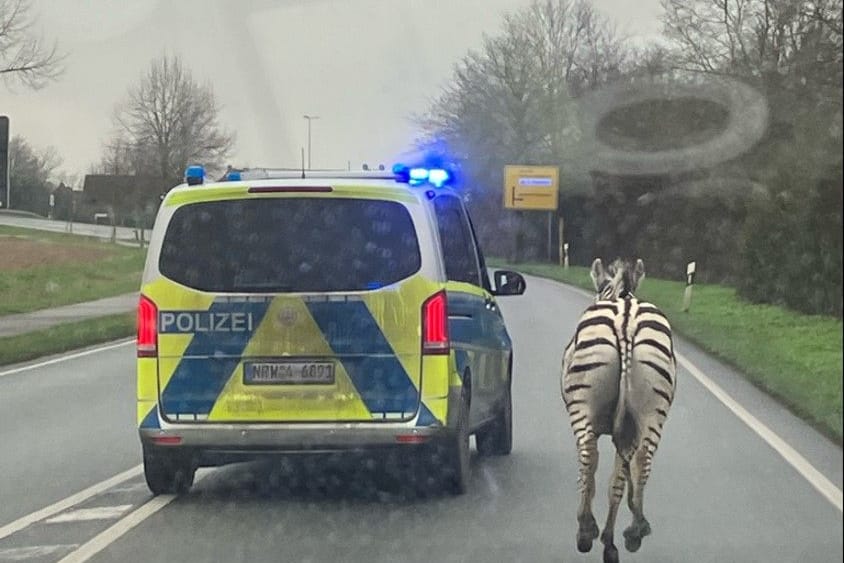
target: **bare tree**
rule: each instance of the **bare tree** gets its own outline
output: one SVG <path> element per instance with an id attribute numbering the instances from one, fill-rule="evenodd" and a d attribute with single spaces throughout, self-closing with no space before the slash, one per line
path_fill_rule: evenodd
<path id="1" fill-rule="evenodd" d="M 223 161 L 230 152 L 234 142 L 234 134 L 223 129 L 219 123 L 219 110 L 210 84 L 203 85 L 196 82 L 179 57 L 165 55 L 153 61 L 138 83 L 130 88 L 127 98 L 114 113 L 118 135 L 106 148 L 105 162 L 121 167 L 128 166 L 135 173 L 153 174 L 172 181 L 178 181 L 188 164 L 199 163 L 213 170 L 221 169 Z"/>
<path id="2" fill-rule="evenodd" d="M 771 138 L 790 139 L 804 158 L 811 158 L 821 165 L 829 160 L 830 153 L 840 154 L 844 57 L 842 50 L 842 0 L 662 0 L 664 32 L 670 43 L 670 60 L 673 67 L 682 71 L 733 76 L 753 84 L 767 96 L 772 118 Z"/>
<path id="3" fill-rule="evenodd" d="M 133 145 L 122 132 L 118 132 L 103 145 L 103 152 L 99 162 L 91 166 L 91 174 L 128 175 L 145 172 L 150 173 L 145 168 L 149 164 L 144 162 L 143 152 Z"/>
<path id="4" fill-rule="evenodd" d="M 507 161 L 561 161 L 571 158 L 577 135 L 578 120 L 572 99 L 619 76 L 624 69 L 628 48 L 606 19 L 596 12 L 588 0 L 535 0 L 531 5 L 505 17 L 501 32 L 495 36 L 485 38 L 483 48 L 469 53 L 456 65 L 451 83 L 433 103 L 428 113 L 420 120 L 431 137 L 445 140 L 484 170 L 497 169 Z"/>
<path id="5" fill-rule="evenodd" d="M 63 71 L 62 63 L 64 56 L 58 52 L 57 45 L 47 46 L 43 40 L 32 33 L 36 20 L 31 14 L 30 0 L 0 0 L 0 74 L 9 86 L 14 80 L 32 89 L 39 89 L 58 77 Z"/>
<path id="6" fill-rule="evenodd" d="M 526 7 L 505 16 L 499 34 L 485 38 L 482 47 L 465 55 L 455 66 L 451 81 L 420 121 L 430 141 L 443 144 L 464 163 L 464 175 L 469 177 L 475 193 L 470 193 L 477 216 L 488 219 L 480 222 L 481 235 L 506 229 L 523 230 L 520 226 L 499 226 L 500 193 L 487 188 L 500 185 L 503 165 L 515 163 L 556 164 L 570 177 L 577 175 L 580 183 L 589 182 L 580 143 L 580 121 L 575 101 L 578 96 L 619 76 L 624 70 L 628 48 L 605 17 L 595 11 L 589 0 L 535 0 Z M 534 221 L 535 215 L 517 220 Z M 533 230 L 546 229 L 543 223 Z M 575 182 L 566 180 L 570 188 Z"/>
<path id="7" fill-rule="evenodd" d="M 46 215 L 51 180 L 63 160 L 54 147 L 48 147 L 44 149 L 38 149 L 29 144 L 23 137 L 15 136 L 9 141 L 9 169 L 10 183 L 13 187 L 10 199 L 15 208 L 22 209 Z"/>
<path id="8" fill-rule="evenodd" d="M 801 87 L 808 93 L 840 87 L 842 79 L 842 4 L 840 0 L 662 0 L 664 32 L 673 47 L 674 62 L 678 69 L 698 72 L 721 73 L 755 79 L 758 83 Z"/>

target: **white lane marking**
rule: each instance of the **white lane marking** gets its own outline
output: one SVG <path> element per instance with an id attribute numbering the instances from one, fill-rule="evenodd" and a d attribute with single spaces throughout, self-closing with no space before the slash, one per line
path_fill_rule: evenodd
<path id="1" fill-rule="evenodd" d="M 678 362 L 682 365 L 711 393 L 770 446 L 787 462 L 805 478 L 814 488 L 840 511 L 844 511 L 842 507 L 842 491 L 818 470 L 806 459 L 763 423 L 755 417 L 728 394 L 724 390 L 681 354 L 675 352 Z"/>
<path id="2" fill-rule="evenodd" d="M 23 561 L 31 559 L 49 556 L 59 552 L 69 551 L 78 547 L 78 544 L 59 544 L 53 545 L 32 546 L 0 549 L 0 561 Z"/>
<path id="3" fill-rule="evenodd" d="M 122 486 L 110 488 L 107 494 L 112 495 L 126 493 L 133 493 L 142 491 L 147 492 L 148 488 L 144 481 L 139 481 L 139 482 Z"/>
<path id="4" fill-rule="evenodd" d="M 0 371 L 0 377 L 31 370 L 65 361 L 82 357 L 102 352 L 121 347 L 134 342 L 134 338 L 121 341 L 120 342 L 65 355 L 38 363 L 30 364 L 4 371 Z"/>
<path id="5" fill-rule="evenodd" d="M 681 354 L 675 352 L 678 362 L 705 388 L 771 447 L 824 497 L 840 511 L 844 512 L 842 491 L 816 468 L 804 457 L 762 422 L 750 413 L 709 377 Z M 543 281 L 552 283 L 579 294 L 592 298 L 593 295 L 580 289 L 547 279 Z"/>
<path id="6" fill-rule="evenodd" d="M 137 476 L 142 473 L 142 465 L 138 465 L 130 469 L 85 489 L 60 501 L 18 519 L 10 523 L 0 527 L 0 539 L 7 537 L 23 529 L 32 524 L 57 514 L 117 485 Z"/>
<path id="7" fill-rule="evenodd" d="M 72 510 L 50 518 L 45 521 L 47 524 L 97 520 L 102 520 L 117 519 L 134 506 L 129 504 L 127 505 L 105 506 Z"/>
<path id="8" fill-rule="evenodd" d="M 153 498 L 108 528 L 61 559 L 58 563 L 84 563 L 148 518 L 178 498 L 176 495 L 160 495 Z M 197 472 L 194 482 L 194 486 L 210 474 L 211 469 L 201 469 Z"/>
<path id="9" fill-rule="evenodd" d="M 64 557 L 57 563 L 81 563 L 87 561 L 128 532 L 133 528 L 166 506 L 178 497 L 174 495 L 161 495 L 155 497 L 140 507 Z"/>

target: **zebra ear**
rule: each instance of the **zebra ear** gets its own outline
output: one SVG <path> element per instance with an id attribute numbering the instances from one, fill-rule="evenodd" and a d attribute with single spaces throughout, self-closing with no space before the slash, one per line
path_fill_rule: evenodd
<path id="1" fill-rule="evenodd" d="M 642 279 L 645 277 L 645 272 L 644 263 L 642 259 L 637 259 L 634 269 L 633 283 L 634 289 L 637 288 Z"/>
<path id="2" fill-rule="evenodd" d="M 596 258 L 593 262 L 591 267 L 590 276 L 592 280 L 595 287 L 596 291 L 598 291 L 601 284 L 606 277 L 606 273 L 603 266 L 602 262 L 600 258 Z"/>

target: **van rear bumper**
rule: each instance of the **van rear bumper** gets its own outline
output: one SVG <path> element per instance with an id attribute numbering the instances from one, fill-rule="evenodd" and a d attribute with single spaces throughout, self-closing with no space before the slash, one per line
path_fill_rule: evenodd
<path id="1" fill-rule="evenodd" d="M 340 423 L 308 424 L 229 424 L 204 423 L 200 424 L 173 424 L 161 429 L 139 429 L 140 438 L 144 446 L 165 449 L 178 449 L 236 454 L 241 453 L 267 454 L 297 452 L 315 453 L 426 444 L 448 435 L 449 429 L 443 426 L 416 427 L 403 423 Z"/>

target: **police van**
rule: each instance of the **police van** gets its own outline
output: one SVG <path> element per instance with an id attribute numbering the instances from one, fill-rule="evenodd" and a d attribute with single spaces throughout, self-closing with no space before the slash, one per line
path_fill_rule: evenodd
<path id="1" fill-rule="evenodd" d="M 138 307 L 137 360 L 137 415 L 146 481 L 153 494 L 186 492 L 192 485 L 196 469 L 277 454 L 392 448 L 432 453 L 419 456 L 453 493 L 465 493 L 469 478 L 469 437 L 474 434 L 480 455 L 508 455 L 512 446 L 512 344 L 495 297 L 523 294 L 526 282 L 517 272 L 496 271 L 491 282 L 469 216 L 445 169 L 397 166 L 391 171 L 343 173 L 259 170 L 231 172 L 222 181 L 206 182 L 202 167 L 189 167 L 185 184 L 171 190 L 161 204 L 151 236 Z"/>

